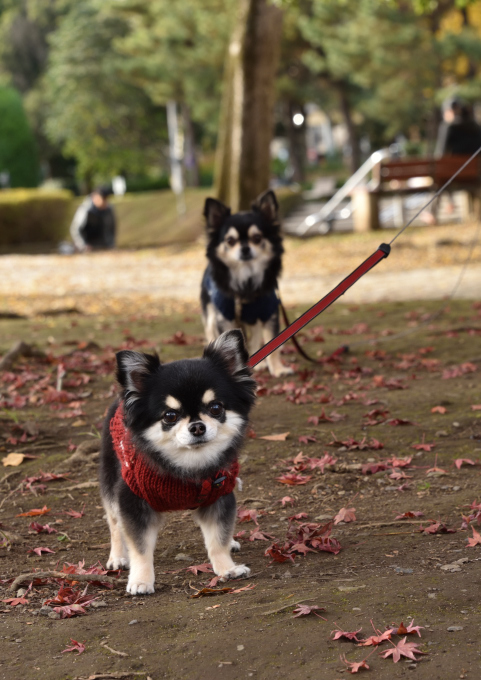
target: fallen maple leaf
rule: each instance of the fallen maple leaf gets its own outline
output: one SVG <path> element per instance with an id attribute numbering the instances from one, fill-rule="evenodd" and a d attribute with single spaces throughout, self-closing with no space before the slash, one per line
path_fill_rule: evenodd
<path id="1" fill-rule="evenodd" d="M 304 475 L 289 473 L 276 478 L 278 482 L 289 485 L 302 485 L 306 483 L 311 480 L 312 476 L 310 475 Z"/>
<path id="2" fill-rule="evenodd" d="M 414 620 L 413 618 L 408 626 L 404 626 L 403 622 L 398 626 L 396 626 L 390 630 L 391 633 L 397 635 L 418 634 L 419 637 L 421 637 L 420 629 L 424 627 L 420 626 L 413 626 Z"/>
<path id="3" fill-rule="evenodd" d="M 73 518 L 80 518 L 84 516 L 85 512 L 85 503 L 80 511 L 76 511 L 72 509 L 68 511 L 64 511 L 64 515 L 65 514 Z"/>
<path id="4" fill-rule="evenodd" d="M 18 517 L 28 517 L 39 516 L 44 515 L 50 512 L 50 510 L 46 505 L 41 509 L 33 509 L 27 512 L 22 513 L 15 515 Z"/>
<path id="5" fill-rule="evenodd" d="M 459 458 L 454 461 L 454 465 L 458 468 L 456 469 L 460 469 L 463 464 L 463 463 L 471 465 L 475 465 L 476 463 L 470 459 L 465 459 Z"/>
<path id="6" fill-rule="evenodd" d="M 481 411 L 481 404 L 477 404 L 475 405 L 471 405 L 471 410 L 474 411 Z"/>
<path id="7" fill-rule="evenodd" d="M 332 638 L 333 641 L 338 639 L 345 638 L 349 640 L 353 640 L 357 642 L 361 641 L 357 638 L 357 634 L 362 630 L 362 626 L 361 628 L 357 630 L 352 632 L 348 632 L 344 631 L 339 628 L 336 630 L 331 631 L 331 635 L 334 634 Z"/>
<path id="8" fill-rule="evenodd" d="M 316 613 L 316 611 L 325 611 L 325 608 L 316 605 L 312 605 L 299 604 L 296 609 L 293 610 L 293 618 L 297 618 L 303 616 L 307 616 L 312 613 L 319 618 L 325 621 L 328 620 Z"/>
<path id="9" fill-rule="evenodd" d="M 50 553 L 54 554 L 54 551 L 46 547 L 37 547 L 32 549 L 28 550 L 28 553 L 33 553 L 39 556 L 40 556 L 44 553 Z"/>
<path id="10" fill-rule="evenodd" d="M 423 655 L 428 654 L 418 649 L 418 643 L 406 643 L 407 638 L 405 637 L 396 645 L 393 643 L 393 648 L 380 653 L 381 658 L 387 658 L 392 655 L 394 663 L 396 663 L 400 660 L 402 656 L 416 661 L 415 654 Z"/>
<path id="11" fill-rule="evenodd" d="M 434 522 L 433 520 L 429 520 L 432 522 L 428 527 L 424 528 L 421 526 L 419 527 L 419 531 L 428 534 L 454 533 L 456 532 L 456 529 L 449 529 L 444 523 L 438 522 Z"/>
<path id="12" fill-rule="evenodd" d="M 345 654 L 340 656 L 341 661 L 346 665 L 348 671 L 352 674 L 357 673 L 361 669 L 365 669 L 369 670 L 370 668 L 365 659 L 359 662 L 348 662 Z"/>
<path id="13" fill-rule="evenodd" d="M 292 499 L 294 498 L 287 496 L 285 496 L 279 501 L 282 505 L 282 507 L 286 507 L 285 506 L 288 502 L 292 507 L 295 503 L 295 499 Z"/>
<path id="14" fill-rule="evenodd" d="M 341 522 L 348 523 L 356 520 L 355 512 L 355 508 L 342 508 L 334 518 L 334 524 L 336 525 Z"/>
<path id="15" fill-rule="evenodd" d="M 467 539 L 467 547 L 473 547 L 479 544 L 481 544 L 481 535 L 471 526 L 473 534 L 473 536 L 472 537 Z"/>
<path id="16" fill-rule="evenodd" d="M 77 641 L 72 638 L 70 638 L 72 645 L 61 651 L 63 652 L 60 653 L 74 652 L 76 651 L 79 655 L 84 652 L 86 648 L 85 643 L 81 643 Z"/>
<path id="17" fill-rule="evenodd" d="M 394 426 L 415 425 L 413 422 L 406 419 L 396 418 L 392 418 L 394 419 L 388 419 L 386 422 L 387 425 Z"/>
<path id="18" fill-rule="evenodd" d="M 230 592 L 230 594 L 237 594 L 241 592 L 252 590 L 256 587 L 256 584 L 250 584 L 243 587 L 235 589 L 231 589 Z"/>
<path id="19" fill-rule="evenodd" d="M 281 563 L 288 561 L 294 562 L 295 556 L 287 551 L 289 547 L 288 543 L 281 547 L 278 543 L 274 543 L 268 548 L 267 548 L 264 554 L 272 558 L 272 561 L 275 561 Z"/>
<path id="20" fill-rule="evenodd" d="M 271 535 L 261 531 L 257 528 L 250 532 L 249 541 L 262 540 L 273 540 L 274 536 Z"/>
<path id="21" fill-rule="evenodd" d="M 424 516 L 424 513 L 420 511 L 408 511 L 404 513 L 396 516 L 394 520 L 403 519 L 410 519 L 412 518 Z"/>
<path id="22" fill-rule="evenodd" d="M 196 565 L 192 565 L 186 568 L 186 571 L 189 571 L 195 575 L 198 575 L 198 573 L 211 573 L 213 572 L 212 565 L 209 563 L 203 563 L 205 564 Z"/>
<path id="23" fill-rule="evenodd" d="M 255 509 L 249 509 L 241 507 L 237 511 L 237 515 L 239 523 L 245 522 L 252 521 L 258 526 L 257 518 L 258 514 Z"/>
<path id="24" fill-rule="evenodd" d="M 29 525 L 29 529 L 33 532 L 37 533 L 45 533 L 49 534 L 53 533 L 57 533 L 57 530 L 55 528 L 51 527 L 47 524 L 45 525 L 41 525 L 41 524 L 37 522 L 33 522 Z"/>
<path id="25" fill-rule="evenodd" d="M 259 438 L 264 440 L 273 441 L 285 441 L 290 433 L 291 432 L 286 432 L 272 435 L 268 435 L 260 437 Z"/>
<path id="26" fill-rule="evenodd" d="M 300 443 L 306 444 L 311 443 L 315 443 L 317 440 L 315 436 L 307 435 L 303 435 L 298 437 L 299 444 Z"/>
<path id="27" fill-rule="evenodd" d="M 22 597 L 17 597 L 13 598 L 9 598 L 1 600 L 1 601 L 6 603 L 13 607 L 20 605 L 24 605 L 29 604 L 29 602 L 26 598 Z"/>
<path id="28" fill-rule="evenodd" d="M 436 406 L 432 408 L 431 409 L 431 413 L 437 413 L 444 414 L 448 411 L 447 410 L 444 406 Z"/>
<path id="29" fill-rule="evenodd" d="M 383 633 L 380 633 L 377 635 L 370 636 L 364 640 L 358 643 L 358 646 L 377 646 L 391 639 L 391 632 L 392 631 L 388 630 Z"/>

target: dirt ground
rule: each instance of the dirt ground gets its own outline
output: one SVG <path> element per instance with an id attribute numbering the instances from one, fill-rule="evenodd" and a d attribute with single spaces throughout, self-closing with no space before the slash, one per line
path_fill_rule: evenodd
<path id="1" fill-rule="evenodd" d="M 468 547 L 467 540 L 476 538 L 481 456 L 481 409 L 480 370 L 481 304 L 475 300 L 402 302 L 356 305 L 336 304 L 302 333 L 304 346 L 322 362 L 309 366 L 287 347 L 283 358 L 297 369 L 292 379 L 274 379 L 259 374 L 259 397 L 241 459 L 242 492 L 237 492 L 239 508 L 251 510 L 237 526 L 243 550 L 236 558 L 251 566 L 251 578 L 226 584 L 238 591 L 195 597 L 214 575 L 187 569 L 207 562 L 200 534 L 187 513 L 174 514 L 159 540 L 156 552 L 156 593 L 148 597 L 127 597 L 123 581 L 110 588 L 90 582 L 83 612 L 54 603 L 41 607 L 59 593 L 61 579 L 28 577 L 11 591 L 13 578 L 31 572 L 106 565 L 109 538 L 97 488 L 98 431 L 114 393 L 114 352 L 120 348 L 156 349 L 163 360 L 199 355 L 203 345 L 197 307 L 188 302 L 152 307 L 124 303 L 98 313 L 34 313 L 37 302 L 32 296 L 29 317 L 1 320 L 0 355 L 20 339 L 36 345 L 45 355 L 19 358 L 0 378 L 0 459 L 11 453 L 28 454 L 20 465 L 3 467 L 0 477 L 0 678 L 6 680 L 102 678 L 135 678 L 203 680 L 272 679 L 284 674 L 293 680 L 336 680 L 349 675 L 341 655 L 350 663 L 366 660 L 373 678 L 472 679 L 481 678 L 479 582 L 481 546 Z M 333 631 L 357 632 L 364 639 L 413 620 L 422 635 L 406 635 L 425 654 L 394 661 L 380 656 L 405 638 L 394 634 L 378 647 L 357 645 L 355 641 L 333 639 Z M 331 553 L 287 537 L 311 531 L 321 533 Z M 287 561 L 279 563 L 264 553 L 276 542 Z M 299 604 L 322 607 L 305 616 L 293 617 Z M 84 653 L 64 652 L 73 640 L 85 645 Z M 47 524 L 57 533 L 35 533 L 34 523 Z M 332 352 L 348 343 L 351 351 L 332 360 Z M 260 437 L 285 434 L 287 439 L 267 440 Z M 19 516 L 35 509 L 46 512 L 36 516 Z M 341 512 L 345 520 L 325 528 Z M 23 312 L 29 312 L 28 296 L 21 300 Z M 72 589 L 81 592 L 86 584 L 79 581 Z M 1 301 L 7 310 L 14 295 Z"/>

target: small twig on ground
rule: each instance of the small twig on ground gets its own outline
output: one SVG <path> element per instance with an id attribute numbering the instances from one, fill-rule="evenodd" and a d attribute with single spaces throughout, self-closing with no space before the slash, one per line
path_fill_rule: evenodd
<path id="1" fill-rule="evenodd" d="M 59 488 L 60 487 L 55 487 L 55 491 L 60 493 L 75 490 L 92 488 L 100 486 L 98 481 L 88 481 L 86 482 L 80 483 L 72 486 Z"/>
<path id="2" fill-rule="evenodd" d="M 306 598 L 296 601 L 294 601 L 286 605 L 279 607 L 275 609 L 264 612 L 261 613 L 262 616 L 265 616 L 277 613 L 286 609 L 292 608 L 294 606 L 305 602 L 312 601 L 313 601 L 317 598 Z"/>
<path id="3" fill-rule="evenodd" d="M 19 341 L 8 351 L 0 361 L 0 370 L 9 370 L 20 356 L 28 357 L 46 357 L 45 353 L 30 345 L 22 341 Z"/>
<path id="4" fill-rule="evenodd" d="M 148 672 L 137 672 L 133 671 L 121 672 L 116 672 L 112 671 L 112 672 L 93 674 L 89 676 L 78 676 L 73 680 L 102 680 L 117 679 L 128 678 L 134 676 L 146 676 Z"/>
<path id="5" fill-rule="evenodd" d="M 119 656 L 125 657 L 129 657 L 127 653 L 115 650 L 107 645 L 106 642 L 100 642 L 100 645 L 104 648 L 113 653 Z"/>
<path id="6" fill-rule="evenodd" d="M 128 581 L 117 577 L 95 574 L 69 574 L 62 572 L 51 570 L 47 571 L 41 571 L 22 574 L 15 579 L 9 589 L 10 591 L 14 591 L 21 583 L 38 578 L 42 579 L 47 578 L 61 579 L 66 580 L 84 582 L 96 582 L 109 583 L 115 585 L 120 584 L 124 584 Z"/>

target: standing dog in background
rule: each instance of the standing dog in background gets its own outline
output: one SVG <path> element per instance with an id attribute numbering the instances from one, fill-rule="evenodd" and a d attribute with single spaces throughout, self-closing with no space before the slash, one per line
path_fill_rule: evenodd
<path id="1" fill-rule="evenodd" d="M 204 328 L 207 341 L 212 342 L 223 332 L 240 327 L 248 339 L 250 356 L 279 333 L 279 300 L 276 293 L 277 281 L 281 271 L 283 248 L 278 215 L 278 204 L 274 192 L 269 190 L 259 196 L 252 205 L 250 211 L 243 211 L 232 215 L 229 207 L 211 197 L 206 199 L 204 210 L 208 241 L 207 252 L 208 264 L 201 285 L 201 300 Z M 292 373 L 292 369 L 282 363 L 279 349 L 266 358 L 268 368 L 273 377 Z"/>

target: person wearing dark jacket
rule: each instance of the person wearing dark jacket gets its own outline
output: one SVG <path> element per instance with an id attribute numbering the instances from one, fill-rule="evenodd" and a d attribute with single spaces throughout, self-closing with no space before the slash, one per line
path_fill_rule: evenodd
<path id="1" fill-rule="evenodd" d="M 77 209 L 70 227 L 70 234 L 77 250 L 81 252 L 86 252 L 94 250 L 111 249 L 115 247 L 116 227 L 115 215 L 112 206 L 108 203 L 108 198 L 112 191 L 109 187 L 99 187 L 92 192 Z"/>
<path id="2" fill-rule="evenodd" d="M 440 126 L 438 136 L 435 152 L 435 157 L 439 158 L 446 155 L 471 155 L 481 147 L 481 127 L 474 121 L 470 108 L 459 100 L 455 98 L 444 103 L 443 110 L 443 121 Z"/>

